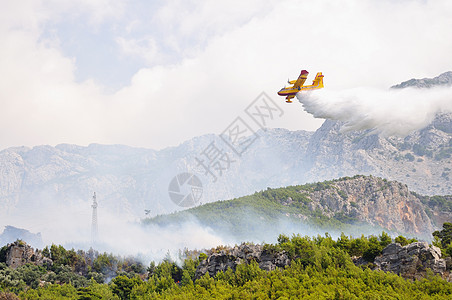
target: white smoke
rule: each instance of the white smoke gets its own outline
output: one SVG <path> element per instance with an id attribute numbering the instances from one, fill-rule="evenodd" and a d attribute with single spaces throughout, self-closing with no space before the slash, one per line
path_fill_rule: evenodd
<path id="1" fill-rule="evenodd" d="M 311 114 L 316 118 L 330 119 L 345 122 L 341 130 L 344 131 L 372 129 L 383 136 L 405 136 L 414 131 L 423 128 L 429 124 L 438 112 L 452 112 L 452 88 L 444 88 L 421 89 L 413 88 L 382 90 L 370 88 L 358 88 L 339 91 L 330 91 L 326 89 L 318 90 L 306 93 L 298 93 L 297 98 L 307 112 Z"/>
<path id="2" fill-rule="evenodd" d="M 91 210 L 90 203 L 77 202 L 73 205 L 66 203 L 59 205 L 54 205 L 55 201 L 49 199 L 41 204 L 39 209 L 34 207 L 26 207 L 11 214 L 6 214 L 0 211 L 0 235 L 5 226 L 9 225 L 28 230 L 35 234 L 39 232 L 42 236 L 43 244 L 33 246 L 41 249 L 45 246 L 53 244 L 62 245 L 67 249 L 78 249 L 87 250 L 91 247 L 98 251 L 112 253 L 116 255 L 140 257 L 146 264 L 152 260 L 160 261 L 169 253 L 171 257 L 176 259 L 180 250 L 186 249 L 206 249 L 235 242 L 224 238 L 208 227 L 201 224 L 194 218 L 176 224 L 160 225 L 142 225 L 139 220 L 129 220 L 120 215 L 104 210 L 98 212 L 98 240 L 93 244 L 91 240 Z"/>

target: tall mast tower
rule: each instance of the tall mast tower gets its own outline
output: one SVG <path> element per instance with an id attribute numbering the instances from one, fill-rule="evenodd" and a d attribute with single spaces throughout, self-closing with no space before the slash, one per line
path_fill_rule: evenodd
<path id="1" fill-rule="evenodd" d="M 94 191 L 92 209 L 92 220 L 91 235 L 91 239 L 93 246 L 98 240 L 98 231 L 97 214 L 97 210 L 98 204 L 96 198 L 96 194 Z"/>

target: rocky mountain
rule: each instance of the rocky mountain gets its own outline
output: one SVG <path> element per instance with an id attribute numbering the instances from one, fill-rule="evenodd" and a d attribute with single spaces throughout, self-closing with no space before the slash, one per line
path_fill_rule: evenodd
<path id="1" fill-rule="evenodd" d="M 428 88 L 436 86 L 452 86 L 452 71 L 451 71 L 440 74 L 439 76 L 432 78 L 414 79 L 414 78 L 396 85 L 395 85 L 390 88 L 404 88 L 409 87 L 424 88 Z"/>
<path id="2" fill-rule="evenodd" d="M 35 247 L 42 247 L 43 245 L 42 236 L 41 238 L 41 233 L 38 233 L 34 234 L 27 230 L 10 226 L 5 226 L 4 230 L 3 231 L 0 235 L 0 245 L 2 245 L 14 242 L 18 239 L 22 240 Z"/>
<path id="3" fill-rule="evenodd" d="M 308 192 L 308 196 L 311 201 L 309 204 L 312 210 L 318 210 L 329 217 L 333 217 L 338 214 L 342 213 L 347 216 L 368 224 L 377 225 L 388 230 L 402 232 L 408 234 L 427 235 L 432 232 L 434 228 L 442 226 L 428 216 L 426 212 L 426 207 L 420 200 L 417 195 L 411 193 L 406 185 L 393 181 L 387 181 L 380 178 L 373 177 L 355 176 L 354 178 L 334 181 L 322 189 L 318 188 Z M 452 211 L 447 215 L 452 218 Z"/>
<path id="4" fill-rule="evenodd" d="M 341 122 L 328 120 L 315 132 L 274 129 L 261 130 L 256 133 L 256 138 L 241 155 L 237 155 L 219 136 L 212 134 L 194 138 L 176 147 L 167 148 L 159 151 L 118 145 L 103 145 L 93 144 L 86 147 L 64 144 L 55 146 L 17 147 L 0 150 L 0 226 L 11 225 L 11 221 L 24 220 L 19 226 L 32 223 L 34 227 L 40 230 L 38 225 L 52 220 L 52 216 L 66 212 L 89 224 L 91 217 L 91 199 L 93 192 L 97 193 L 99 214 L 109 214 L 118 218 L 135 219 L 145 217 L 145 210 L 149 210 L 149 216 L 177 211 L 185 208 L 174 203 L 168 193 L 169 185 L 176 175 L 186 172 L 196 175 L 202 183 L 202 189 L 198 189 L 199 198 L 194 199 L 194 205 L 242 196 L 267 188 L 301 184 L 360 174 L 377 176 L 404 183 L 413 191 L 426 195 L 443 194 L 452 194 L 450 179 L 452 167 L 452 114 L 442 113 L 428 126 L 405 137 L 383 137 L 370 131 L 341 132 Z M 403 86 L 422 86 L 441 85 L 450 82 L 451 71 L 430 80 L 410 81 Z M 217 161 L 210 161 L 210 170 L 203 167 L 209 158 L 215 157 Z M 181 193 L 191 194 L 190 186 L 181 187 Z"/>
<path id="5" fill-rule="evenodd" d="M 452 168 L 452 116 L 448 114 L 439 114 L 431 125 L 404 138 L 394 137 L 385 138 L 365 131 L 341 133 L 341 123 L 328 120 L 314 133 L 299 131 L 292 132 L 284 129 L 270 129 L 258 132 L 260 136 L 241 157 L 234 156 L 233 151 L 227 152 L 234 160 L 216 181 L 197 165 L 196 159 L 213 141 L 221 146 L 223 141 L 215 134 L 195 138 L 178 146 L 158 151 L 115 145 L 110 146 L 93 144 L 87 147 L 68 145 L 9 148 L 0 152 L 0 208 L 2 213 L 11 214 L 36 209 L 49 209 L 69 205 L 84 208 L 89 215 L 92 192 L 97 192 L 100 209 L 108 210 L 119 215 L 144 216 L 144 209 L 150 209 L 152 215 L 166 213 L 181 209 L 170 200 L 168 193 L 168 186 L 172 178 L 182 172 L 193 172 L 201 178 L 203 185 L 203 195 L 200 201 L 204 203 L 222 199 L 228 199 L 248 194 L 261 189 L 312 182 L 357 174 L 374 175 L 405 183 L 414 191 L 428 195 L 439 194 L 452 194 L 450 175 Z"/>
<path id="6" fill-rule="evenodd" d="M 372 134 L 371 130 L 341 133 L 342 123 L 328 120 L 313 134 L 308 143 L 306 155 L 302 157 L 299 164 L 304 171 L 306 181 L 318 181 L 327 178 L 332 178 L 357 174 L 370 174 L 406 183 L 414 191 L 428 195 L 439 194 L 452 194 L 449 175 L 452 168 L 451 156 L 452 152 L 452 114 L 442 113 L 437 115 L 430 125 L 403 138 L 399 137 L 382 137 L 377 134 Z"/>
<path id="7" fill-rule="evenodd" d="M 246 239 L 252 241 L 274 240 L 280 233 L 307 232 L 315 234 L 327 231 L 334 235 L 339 235 L 341 231 L 353 235 L 359 235 L 363 233 L 387 231 L 393 234 L 401 234 L 431 240 L 431 233 L 441 227 L 443 223 L 452 221 L 452 196 L 423 196 L 410 191 L 405 184 L 372 176 L 356 175 L 335 180 L 275 189 L 269 189 L 247 196 L 232 200 L 210 203 L 168 215 L 164 215 L 146 220 L 147 224 L 164 226 L 172 224 L 183 224 L 194 219 L 203 227 L 212 229 L 217 235 L 234 237 L 235 241 Z"/>
<path id="8" fill-rule="evenodd" d="M 93 144 L 86 147 L 67 145 L 8 148 L 0 152 L 0 213 L 22 215 L 28 211 L 50 211 L 71 209 L 74 213 L 83 208 L 89 216 L 92 193 L 96 191 L 99 204 L 99 211 L 108 211 L 116 216 L 132 218 L 143 217 L 145 209 L 150 209 L 152 215 L 166 213 L 183 209 L 172 202 L 168 194 L 169 183 L 176 175 L 182 172 L 196 173 L 203 181 L 203 203 L 247 194 L 268 185 L 275 186 L 297 183 L 297 179 L 281 175 L 284 170 L 290 168 L 292 163 L 287 157 L 295 157 L 304 152 L 311 133 L 303 131 L 291 132 L 284 129 L 274 129 L 259 132 L 259 138 L 249 149 L 241 160 L 230 150 L 225 153 L 231 157 L 230 167 L 216 181 L 199 166 L 196 159 L 202 157 L 202 153 L 212 142 L 224 148 L 224 142 L 216 135 L 208 135 L 192 139 L 178 146 L 157 151 L 118 145 L 101 145 Z"/>

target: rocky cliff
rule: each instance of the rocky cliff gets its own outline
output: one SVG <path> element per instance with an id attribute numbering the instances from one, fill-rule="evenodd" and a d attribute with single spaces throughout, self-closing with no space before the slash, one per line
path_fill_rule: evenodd
<path id="1" fill-rule="evenodd" d="M 238 265 L 244 263 L 248 264 L 252 261 L 257 262 L 260 268 L 267 271 L 275 270 L 277 268 L 283 268 L 291 262 L 288 256 L 284 251 L 280 252 L 276 252 L 264 249 L 263 245 L 258 245 L 242 243 L 242 244 L 231 248 L 227 247 L 217 252 L 211 253 L 205 260 L 201 261 L 196 271 L 195 277 L 199 278 L 208 273 L 212 278 L 217 273 L 221 271 L 223 272 L 229 269 L 235 270 Z"/>
<path id="2" fill-rule="evenodd" d="M 36 250 L 26 243 L 22 241 L 18 240 L 13 243 L 8 244 L 3 250 L 2 248 L 2 253 L 5 257 L 5 261 L 6 265 L 14 269 L 25 264 L 30 263 L 40 266 L 53 264 L 52 260 L 43 256 L 40 250 Z"/>
<path id="3" fill-rule="evenodd" d="M 385 138 L 367 131 L 357 131 L 346 133 L 341 133 L 342 123 L 328 120 L 315 132 L 309 141 L 306 155 L 300 165 L 306 172 L 305 178 L 309 178 L 313 181 L 344 176 L 352 176 L 357 173 L 374 175 L 406 183 L 413 191 L 428 195 L 437 194 L 451 194 L 450 178 L 452 145 L 451 133 L 452 129 L 452 115 L 444 113 L 437 115 L 432 124 L 403 138 L 397 137 L 391 137 Z"/>
<path id="4" fill-rule="evenodd" d="M 325 215 L 332 217 L 340 213 L 352 219 L 369 224 L 378 226 L 394 232 L 428 237 L 434 230 L 442 225 L 442 223 L 436 223 L 437 219 L 431 219 L 426 212 L 427 207 L 416 194 L 410 192 L 407 185 L 394 181 L 390 181 L 372 176 L 356 176 L 352 178 L 344 178 L 340 180 L 336 180 L 306 194 L 312 200 L 309 204 L 312 210 L 319 210 Z M 452 219 L 452 212 L 448 212 L 448 216 Z"/>
<path id="5" fill-rule="evenodd" d="M 392 272 L 405 278 L 414 279 L 421 279 L 426 277 L 428 269 L 437 274 L 447 281 L 452 282 L 452 274 L 451 257 L 447 257 L 446 259 L 441 258 L 441 252 L 439 248 L 434 246 L 430 246 L 425 242 L 416 242 L 402 247 L 399 243 L 393 243 L 387 246 L 383 251 L 382 255 L 376 257 L 375 261 L 376 269 Z"/>
<path id="6" fill-rule="evenodd" d="M 430 246 L 425 242 L 415 242 L 403 247 L 397 243 L 392 243 L 383 249 L 382 254 L 376 257 L 374 264 L 367 265 L 374 269 L 394 273 L 408 279 L 421 279 L 426 277 L 429 270 L 446 280 L 452 283 L 452 271 L 451 258 L 442 259 L 440 249 L 434 246 Z M 254 261 L 258 264 L 261 269 L 269 271 L 279 268 L 283 268 L 291 263 L 291 260 L 285 251 L 270 251 L 261 245 L 243 244 L 232 247 L 225 247 L 220 250 L 211 250 L 207 258 L 202 261 L 197 268 L 196 273 L 196 278 L 199 278 L 208 273 L 212 277 L 216 275 L 220 271 L 224 272 L 228 269 L 235 271 L 237 265 L 244 263 L 248 264 Z M 360 258 L 355 258 L 352 260 L 358 265 L 366 265 L 370 263 Z"/>

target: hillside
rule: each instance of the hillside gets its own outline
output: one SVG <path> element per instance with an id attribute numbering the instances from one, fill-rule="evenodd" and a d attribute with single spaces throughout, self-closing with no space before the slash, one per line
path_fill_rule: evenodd
<path id="1" fill-rule="evenodd" d="M 393 239 L 384 233 L 367 237 L 352 238 L 342 234 L 337 240 L 328 235 L 314 237 L 295 235 L 291 237 L 280 235 L 276 244 L 264 244 L 242 243 L 233 247 L 223 246 L 201 251 L 185 251 L 179 254 L 179 263 L 169 256 L 160 262 L 152 262 L 147 266 L 130 257 L 124 258 L 96 251 L 68 250 L 61 246 L 53 245 L 42 250 L 34 249 L 21 240 L 0 248 L 0 299 L 226 299 L 275 298 L 300 299 L 408 299 L 412 297 L 426 299 L 449 299 L 452 294 L 452 244 L 447 245 L 452 236 L 452 223 L 445 223 L 441 232 L 432 233 L 441 236 L 433 245 L 400 236 Z"/>
<path id="2" fill-rule="evenodd" d="M 372 176 L 355 176 L 341 178 L 336 180 L 274 189 L 269 189 L 236 199 L 211 203 L 168 215 L 159 216 L 145 220 L 145 224 L 154 224 L 163 225 L 180 224 L 190 221 L 195 221 L 217 232 L 240 239 L 246 238 L 259 240 L 274 239 L 279 232 L 294 232 L 306 234 L 325 230 L 331 233 L 338 233 L 343 231 L 349 234 L 365 230 L 374 232 L 383 229 L 390 232 L 431 239 L 431 232 L 437 229 L 445 222 L 452 219 L 452 196 L 422 196 L 410 191 L 407 186 L 401 183 Z"/>
<path id="3" fill-rule="evenodd" d="M 442 194 L 451 194 L 450 175 L 452 168 L 451 156 L 452 152 L 452 114 L 438 114 L 430 125 L 403 138 L 397 137 L 382 137 L 376 134 L 372 134 L 371 130 L 342 133 L 341 130 L 343 123 L 328 120 L 314 133 L 309 142 L 306 153 L 300 165 L 305 172 L 304 178 L 308 178 L 313 181 L 320 181 L 326 178 L 332 178 L 344 176 L 352 176 L 357 173 L 382 177 L 406 183 L 413 191 L 427 195 Z"/>

